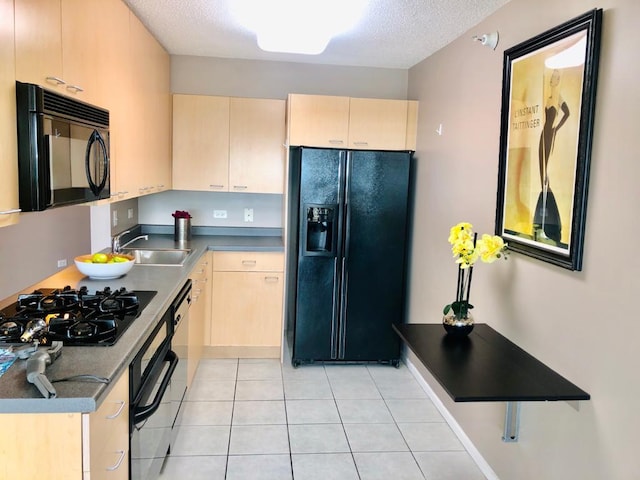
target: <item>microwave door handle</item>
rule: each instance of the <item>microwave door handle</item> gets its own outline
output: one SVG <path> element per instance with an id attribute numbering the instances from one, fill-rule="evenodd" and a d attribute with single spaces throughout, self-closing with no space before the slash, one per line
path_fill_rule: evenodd
<path id="1" fill-rule="evenodd" d="M 178 363 L 178 356 L 172 351 L 168 351 L 163 361 L 169 361 L 170 365 L 151 404 L 143 406 L 135 406 L 133 412 L 133 425 L 140 423 L 148 418 L 156 412 L 160 406 L 163 397 L 169 385 L 173 373 Z"/>
<path id="2" fill-rule="evenodd" d="M 105 187 L 108 176 L 108 168 L 109 166 L 106 145 L 103 138 L 97 130 L 94 130 L 90 136 L 87 145 L 85 156 L 85 166 L 86 174 L 89 186 L 94 195 L 98 196 Z M 91 175 L 91 152 L 96 141 L 102 153 L 101 158 L 104 174 L 101 178 L 95 179 L 98 183 L 97 185 Z M 96 173 L 100 171 L 97 164 L 94 169 Z"/>
<path id="3" fill-rule="evenodd" d="M 53 204 L 53 174 L 54 176 L 52 159 L 53 145 L 53 136 L 46 133 L 45 140 L 44 163 L 46 167 L 44 171 L 45 172 L 44 179 L 45 186 L 38 193 L 44 196 L 43 200 L 46 207 L 51 207 Z"/>

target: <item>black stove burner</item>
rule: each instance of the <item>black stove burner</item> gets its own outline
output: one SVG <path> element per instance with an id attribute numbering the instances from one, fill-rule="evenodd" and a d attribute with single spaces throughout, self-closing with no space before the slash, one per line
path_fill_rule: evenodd
<path id="1" fill-rule="evenodd" d="M 89 292 L 86 285 L 77 290 L 66 287 L 62 289 L 40 289 L 28 294 L 19 295 L 17 301 L 0 312 L 0 341 L 10 343 L 19 342 L 29 323 L 45 320 L 47 327 L 33 336 L 42 344 L 49 344 L 54 341 L 61 341 L 66 345 L 86 346 L 91 345 L 113 345 L 157 293 L 153 291 L 127 291 L 124 287 L 113 291 L 108 287 L 101 291 Z"/>

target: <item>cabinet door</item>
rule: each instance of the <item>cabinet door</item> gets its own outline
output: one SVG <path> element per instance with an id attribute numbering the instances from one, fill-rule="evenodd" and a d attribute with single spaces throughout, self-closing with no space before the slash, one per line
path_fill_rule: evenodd
<path id="1" fill-rule="evenodd" d="M 366 150 L 406 150 L 407 120 L 407 101 L 398 100 L 351 98 L 350 103 L 349 138 L 348 147 L 353 149 Z"/>
<path id="2" fill-rule="evenodd" d="M 326 96 L 291 94 L 288 98 L 289 103 L 288 140 L 288 145 L 342 148 L 347 147 L 349 128 L 349 97 Z"/>
<path id="3" fill-rule="evenodd" d="M 64 93 L 74 96 L 81 100 L 93 103 L 98 103 L 98 81 L 102 58 L 101 51 L 100 32 L 103 32 L 101 22 L 105 4 L 100 0 L 62 0 L 62 54 L 63 76 L 66 83 Z"/>
<path id="4" fill-rule="evenodd" d="M 0 178 L 0 227 L 11 225 L 18 221 L 18 192 L 16 136 L 15 97 L 14 43 L 13 0 L 0 0 L 0 65 L 4 66 L 0 70 L 0 104 L 2 108 L 0 112 L 0 170 L 2 174 Z"/>
<path id="5" fill-rule="evenodd" d="M 62 60 L 62 41 L 61 8 L 60 0 L 20 0 L 15 2 L 15 29 L 16 77 L 19 81 L 38 84 L 53 88 L 58 83 L 55 79 L 63 81 Z M 3 20 L 12 18 L 3 16 Z"/>
<path id="6" fill-rule="evenodd" d="M 211 344 L 215 346 L 240 346 L 244 347 L 261 346 L 279 347 L 281 343 L 282 331 L 281 323 L 282 311 L 283 274 L 279 272 L 213 272 L 212 305 L 213 319 L 212 323 Z"/>
<path id="7" fill-rule="evenodd" d="M 188 365 L 188 386 L 190 386 L 196 371 L 198 363 L 202 357 L 204 344 L 206 338 L 207 344 L 210 333 L 210 313 L 211 309 L 210 304 L 211 258 L 212 252 L 206 252 L 191 272 L 190 277 L 192 280 L 192 303 L 189 313 Z"/>
<path id="8" fill-rule="evenodd" d="M 84 443 L 83 448 L 83 461 L 85 474 L 89 472 L 91 480 L 125 480 L 129 478 L 128 464 L 129 446 L 129 381 L 128 370 L 125 370 L 97 411 L 89 415 L 85 415 L 83 421 L 86 430 L 88 417 L 88 435 L 89 443 Z M 86 442 L 87 435 L 83 438 Z"/>
<path id="9" fill-rule="evenodd" d="M 267 193 L 283 193 L 284 183 L 285 101 L 281 100 L 241 98 L 230 98 L 230 135 L 229 158 L 229 191 L 238 192 Z"/>
<path id="10" fill-rule="evenodd" d="M 181 190 L 228 191 L 229 116 L 230 102 L 228 97 L 188 95 L 173 95 L 173 189 Z"/>

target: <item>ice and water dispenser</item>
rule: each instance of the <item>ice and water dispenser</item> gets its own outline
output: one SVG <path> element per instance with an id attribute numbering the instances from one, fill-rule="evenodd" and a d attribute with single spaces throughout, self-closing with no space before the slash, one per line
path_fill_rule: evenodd
<path id="1" fill-rule="evenodd" d="M 337 205 L 305 205 L 304 228 L 304 255 L 334 256 L 336 252 Z"/>

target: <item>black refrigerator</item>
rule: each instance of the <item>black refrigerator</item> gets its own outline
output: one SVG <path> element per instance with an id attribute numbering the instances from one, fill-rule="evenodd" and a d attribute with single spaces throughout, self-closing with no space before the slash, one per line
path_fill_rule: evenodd
<path id="1" fill-rule="evenodd" d="M 289 186 L 287 316 L 287 337 L 294 367 L 312 361 L 363 362 L 387 362 L 397 366 L 400 358 L 400 341 L 391 326 L 404 321 L 407 226 L 412 152 L 363 151 L 293 147 L 290 151 Z"/>

